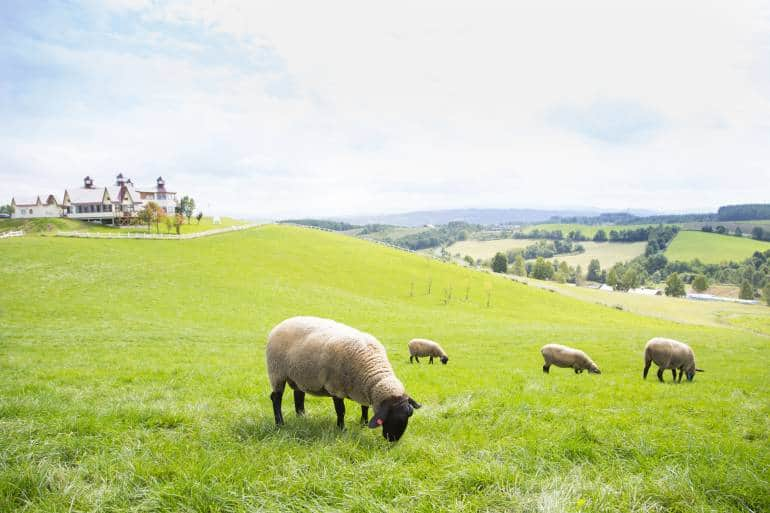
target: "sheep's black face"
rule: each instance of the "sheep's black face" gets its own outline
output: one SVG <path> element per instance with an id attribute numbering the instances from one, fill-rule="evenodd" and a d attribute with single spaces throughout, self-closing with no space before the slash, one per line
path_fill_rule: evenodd
<path id="1" fill-rule="evenodd" d="M 694 376 L 695 374 L 695 370 L 688 370 L 686 373 L 687 382 L 688 381 L 693 381 Z"/>
<path id="2" fill-rule="evenodd" d="M 589 373 L 601 374 L 601 372 L 599 368 L 595 366 L 593 366 L 589 369 Z"/>
<path id="3" fill-rule="evenodd" d="M 448 361 L 448 357 L 444 356 L 442 357 L 441 358 L 441 363 L 443 364 L 447 364 Z"/>
<path id="4" fill-rule="evenodd" d="M 391 442 L 398 441 L 403 435 L 407 427 L 409 418 L 413 414 L 414 409 L 422 407 L 417 402 L 407 396 L 403 396 L 386 402 L 381 406 L 379 411 L 377 411 L 369 424 L 369 428 L 375 428 L 379 426 L 383 428 L 382 434 L 385 439 Z"/>

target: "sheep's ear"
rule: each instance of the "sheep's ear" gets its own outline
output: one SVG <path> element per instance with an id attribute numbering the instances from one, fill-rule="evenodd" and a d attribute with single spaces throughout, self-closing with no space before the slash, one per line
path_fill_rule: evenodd
<path id="1" fill-rule="evenodd" d="M 383 407 L 380 411 L 376 412 L 370 421 L 368 425 L 369 428 L 376 428 L 382 426 L 387 418 L 389 411 L 389 407 Z"/>
<path id="2" fill-rule="evenodd" d="M 408 397 L 408 402 L 413 408 L 418 409 L 422 407 L 422 405 L 418 403 L 413 399 L 410 397 L 409 399 Z"/>

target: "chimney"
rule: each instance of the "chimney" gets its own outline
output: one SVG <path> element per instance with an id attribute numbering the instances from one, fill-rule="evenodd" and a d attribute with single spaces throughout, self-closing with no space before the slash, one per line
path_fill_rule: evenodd
<path id="1" fill-rule="evenodd" d="M 89 177 L 91 176 L 86 176 L 84 179 L 84 184 L 85 188 L 89 188 L 89 189 L 93 187 L 93 180 Z"/>
<path id="2" fill-rule="evenodd" d="M 125 180 L 123 174 L 121 173 L 119 173 L 116 178 L 116 186 L 120 187 L 124 185 L 125 184 Z"/>

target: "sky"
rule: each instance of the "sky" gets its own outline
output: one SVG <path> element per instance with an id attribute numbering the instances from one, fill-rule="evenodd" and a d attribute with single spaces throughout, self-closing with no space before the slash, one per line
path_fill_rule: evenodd
<path id="1" fill-rule="evenodd" d="M 141 186 L 163 175 L 170 189 L 194 197 L 204 213 L 251 218 L 352 215 L 449 208 L 556 208 L 645 209 L 670 212 L 711 211 L 724 204 L 770 201 L 770 2 L 749 0 L 738 2 L 665 1 L 417 2 L 309 2 L 112 0 L 63 1 L 5 0 L 0 4 L 0 204 L 13 197 L 53 193 L 60 196 L 90 174 L 98 185 L 110 185 L 119 171 Z"/>

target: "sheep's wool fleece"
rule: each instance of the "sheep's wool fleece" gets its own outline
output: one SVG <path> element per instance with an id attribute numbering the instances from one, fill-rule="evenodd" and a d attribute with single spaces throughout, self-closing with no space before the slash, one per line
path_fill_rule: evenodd
<path id="1" fill-rule="evenodd" d="M 444 357 L 446 354 L 438 343 L 431 340 L 415 338 L 411 340 L 408 345 L 411 355 L 421 357 Z"/>
<path id="2" fill-rule="evenodd" d="M 386 398 L 405 395 L 405 390 L 401 382 L 395 377 L 384 347 L 373 336 L 332 320 L 313 317 L 293 317 L 282 322 L 273 329 L 268 337 L 267 354 L 267 363 L 271 384 L 275 391 L 287 380 L 294 383 L 299 390 L 315 395 L 329 395 L 353 400 L 361 404 L 378 407 Z"/>
<path id="3" fill-rule="evenodd" d="M 671 339 L 659 337 L 649 340 L 645 347 L 645 356 L 649 358 L 656 363 L 659 367 L 667 369 L 674 368 L 689 364 L 694 368 L 694 354 L 691 348 L 687 344 Z"/>

